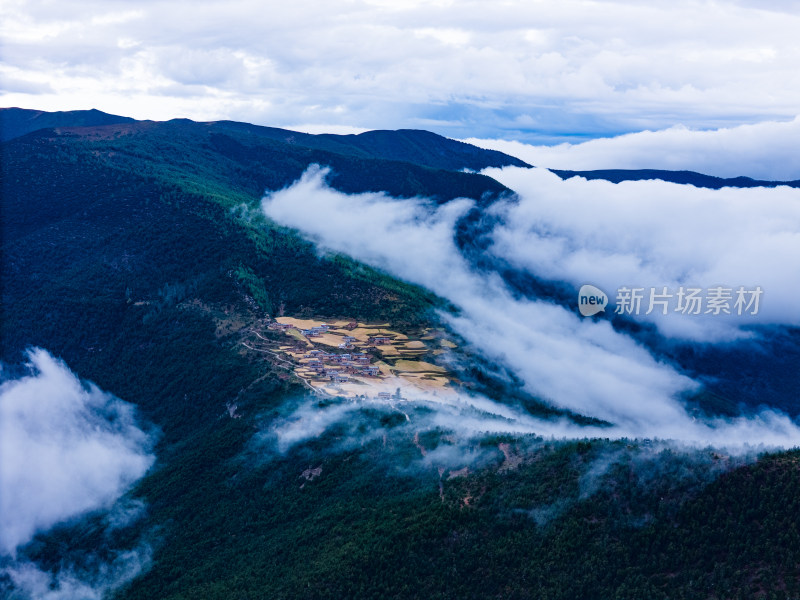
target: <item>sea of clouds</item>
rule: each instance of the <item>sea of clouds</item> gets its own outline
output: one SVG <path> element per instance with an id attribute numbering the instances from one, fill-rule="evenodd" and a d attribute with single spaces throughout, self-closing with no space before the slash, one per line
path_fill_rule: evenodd
<path id="1" fill-rule="evenodd" d="M 730 314 L 708 312 L 705 305 L 697 317 L 676 312 L 677 298 L 670 299 L 666 317 L 658 305 L 648 316 L 645 303 L 637 318 L 655 324 L 664 336 L 706 342 L 727 341 L 750 334 L 747 328 L 756 325 L 800 325 L 800 278 L 793 275 L 800 272 L 800 190 L 788 187 L 710 190 L 655 180 L 614 183 L 577 177 L 564 181 L 545 169 L 502 168 L 484 171 L 517 193 L 515 199 L 496 204 L 491 211 L 501 218 L 492 233 L 491 254 L 539 277 L 571 283 L 576 289 L 584 283 L 594 283 L 614 298 L 619 287 L 644 288 L 646 300 L 652 288 L 674 294 L 682 287 L 706 290 L 719 286 L 731 290 Z M 736 291 L 742 286 L 748 292 L 761 288 L 757 313 L 735 310 Z"/>
<path id="2" fill-rule="evenodd" d="M 483 148 L 499 150 L 538 167 L 567 170 L 630 169 L 688 170 L 725 178 L 744 176 L 762 180 L 789 181 L 800 179 L 800 157 L 796 151 L 797 140 L 800 135 L 800 116 L 790 120 L 777 121 L 768 120 L 757 123 L 707 130 L 691 129 L 681 125 L 659 130 L 648 130 L 612 137 L 604 137 L 579 143 L 563 143 L 555 145 L 532 145 L 510 140 L 469 138 L 464 141 Z"/>
<path id="3" fill-rule="evenodd" d="M 437 207 L 423 199 L 396 199 L 381 193 L 346 195 L 327 186 L 325 168 L 312 167 L 293 186 L 267 195 L 261 204 L 267 217 L 299 230 L 326 250 L 345 253 L 407 281 L 422 285 L 458 306 L 457 316 L 445 316 L 452 328 L 478 352 L 508 369 L 523 381 L 527 391 L 556 406 L 611 422 L 614 428 L 603 430 L 602 436 L 670 438 L 696 444 L 792 446 L 800 445 L 800 428 L 787 416 L 769 409 L 745 418 L 699 420 L 688 414 L 682 401 L 701 386 L 673 365 L 659 359 L 632 337 L 615 329 L 607 319 L 582 319 L 574 308 L 513 294 L 496 271 L 476 270 L 456 246 L 455 231 L 459 221 L 475 204 L 462 199 Z M 652 321 L 663 335 L 718 344 L 751 333 L 752 324 L 797 324 L 798 312 L 788 301 L 796 290 L 797 246 L 800 192 L 788 188 L 708 191 L 660 182 L 639 182 L 630 186 L 580 180 L 562 181 L 547 170 L 510 168 L 486 171 L 518 193 L 516 197 L 497 204 L 490 210 L 500 218 L 491 235 L 489 252 L 537 276 L 571 282 L 591 282 L 612 289 L 618 284 L 675 285 L 687 280 L 705 286 L 717 284 L 759 284 L 764 288 L 763 311 L 749 321 L 705 315 L 693 320 L 686 315 L 671 315 Z M 578 437 L 595 433 L 585 428 L 578 432 L 562 430 L 557 433 Z M 541 432 L 552 429 L 552 423 L 539 423 Z M 783 252 L 779 260 L 770 252 Z"/>

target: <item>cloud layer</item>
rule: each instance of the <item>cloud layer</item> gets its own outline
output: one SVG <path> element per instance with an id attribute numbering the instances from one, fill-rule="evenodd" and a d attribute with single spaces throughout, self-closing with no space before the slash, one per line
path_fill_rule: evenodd
<path id="1" fill-rule="evenodd" d="M 545 169 L 490 169 L 485 172 L 518 193 L 518 198 L 493 207 L 502 222 L 493 230 L 491 254 L 543 279 L 570 282 L 577 290 L 584 282 L 599 285 L 614 302 L 616 290 L 622 286 L 646 288 L 645 300 L 653 288 L 675 294 L 681 286 L 705 290 L 720 285 L 731 289 L 730 315 L 712 314 L 689 315 L 676 312 L 677 300 L 673 297 L 666 317 L 659 305 L 647 316 L 648 302 L 643 302 L 639 320 L 655 323 L 663 335 L 701 341 L 725 341 L 744 335 L 754 324 L 800 326 L 800 279 L 800 190 L 788 187 L 709 190 L 657 181 L 624 182 L 619 184 L 573 177 L 565 182 Z M 757 315 L 735 313 L 735 290 L 742 286 L 747 290 L 762 288 Z"/>
<path id="2" fill-rule="evenodd" d="M 311 169 L 291 187 L 268 195 L 262 203 L 266 215 L 279 223 L 299 229 L 324 248 L 348 254 L 399 277 L 424 286 L 455 303 L 461 309 L 458 317 L 450 317 L 451 326 L 480 352 L 506 366 L 523 380 L 529 391 L 557 405 L 614 423 L 615 430 L 604 430 L 604 435 L 666 437 L 700 443 L 732 444 L 749 442 L 792 447 L 800 442 L 800 430 L 785 416 L 767 412 L 755 418 L 701 423 L 689 418 L 680 401 L 682 395 L 697 390 L 697 384 L 668 365 L 660 362 L 628 336 L 616 332 L 607 321 L 582 320 L 575 312 L 551 303 L 515 298 L 496 274 L 474 271 L 458 250 L 453 239 L 456 222 L 473 204 L 468 201 L 455 201 L 435 209 L 423 200 L 397 200 L 380 193 L 347 195 L 328 188 L 324 182 L 325 170 Z M 526 422 L 527 427 L 545 432 L 552 424 Z M 328 427 L 323 418 L 318 428 Z"/>
<path id="3" fill-rule="evenodd" d="M 149 567 L 152 559 L 152 549 L 148 544 L 142 543 L 133 549 L 118 553 L 110 562 L 94 561 L 90 569 L 62 568 L 55 573 L 46 572 L 30 561 L 16 561 L 1 571 L 10 581 L 13 587 L 12 598 L 31 600 L 100 600 L 107 597 L 108 593 L 126 584 Z M 4 591 L 0 586 L 0 592 Z"/>
<path id="4" fill-rule="evenodd" d="M 792 3 L 710 2 L 556 1 L 487 3 L 478 1 L 326 2 L 304 0 L 290 4 L 249 0 L 148 2 L 79 0 L 62 9 L 49 2 L 12 0 L 2 4 L 2 104 L 54 110 L 92 107 L 142 118 L 239 119 L 268 125 L 332 125 L 374 128 L 427 127 L 448 135 L 552 140 L 574 135 L 599 135 L 683 125 L 705 128 L 795 117 L 800 104 L 800 83 L 795 75 L 800 49 L 800 13 Z"/>
<path id="5" fill-rule="evenodd" d="M 0 555 L 16 555 L 17 548 L 29 542 L 37 532 L 44 531 L 58 523 L 97 509 L 110 507 L 153 464 L 152 437 L 138 427 L 133 407 L 89 384 L 84 385 L 65 365 L 40 348 L 28 352 L 32 374 L 16 379 L 5 380 L 0 386 Z"/>
<path id="6" fill-rule="evenodd" d="M 788 121 L 768 121 L 756 124 L 710 130 L 692 130 L 681 126 L 659 131 L 647 131 L 571 144 L 565 143 L 553 146 L 536 146 L 513 141 L 469 138 L 463 141 L 485 148 L 498 150 L 517 157 L 537 167 L 570 170 L 621 169 L 646 169 L 689 170 L 720 177 L 748 176 L 755 179 L 785 181 L 800 179 L 800 157 L 796 151 L 797 141 L 800 136 L 800 116 Z"/>

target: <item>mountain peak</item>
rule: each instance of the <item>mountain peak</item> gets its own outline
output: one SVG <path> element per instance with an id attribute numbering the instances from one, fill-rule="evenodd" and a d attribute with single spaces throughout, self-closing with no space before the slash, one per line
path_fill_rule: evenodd
<path id="1" fill-rule="evenodd" d="M 13 107 L 0 109 L 0 141 L 7 141 L 37 130 L 58 127 L 75 127 L 98 126 L 135 122 L 133 118 L 106 113 L 97 109 L 51 112 Z"/>

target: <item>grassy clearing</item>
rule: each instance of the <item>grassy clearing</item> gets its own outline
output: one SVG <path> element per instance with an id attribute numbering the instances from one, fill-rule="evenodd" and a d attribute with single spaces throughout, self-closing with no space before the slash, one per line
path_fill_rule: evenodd
<path id="1" fill-rule="evenodd" d="M 280 323 L 292 325 L 299 329 L 311 329 L 309 328 L 320 326 L 326 324 L 322 321 L 313 320 L 307 319 L 301 319 L 290 317 L 277 317 L 275 320 Z"/>
<path id="2" fill-rule="evenodd" d="M 426 347 L 424 343 L 422 341 L 414 340 L 415 341 L 410 341 L 405 343 L 403 347 L 405 349 L 425 349 Z"/>
<path id="3" fill-rule="evenodd" d="M 417 373 L 421 372 L 442 373 L 446 372 L 445 368 L 423 361 L 414 361 L 401 359 L 395 363 L 394 368 L 396 371 L 411 372 Z"/>
<path id="4" fill-rule="evenodd" d="M 295 329 L 291 329 L 284 333 L 290 336 L 303 342 L 309 347 L 313 347 L 313 344 L 302 335 L 299 331 Z"/>

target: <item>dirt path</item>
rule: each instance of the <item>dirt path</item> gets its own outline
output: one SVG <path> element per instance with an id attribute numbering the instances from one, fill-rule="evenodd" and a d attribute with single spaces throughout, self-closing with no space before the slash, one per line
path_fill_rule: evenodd
<path id="1" fill-rule="evenodd" d="M 295 367 L 294 363 L 283 358 L 277 353 L 271 350 L 256 348 L 243 341 L 240 343 L 247 348 L 254 351 L 271 354 L 279 362 L 284 364 L 278 364 L 279 367 L 284 368 L 293 372 Z M 303 383 L 307 388 L 316 393 L 321 393 L 330 396 L 330 394 L 323 389 L 314 387 L 305 379 L 296 375 L 294 376 Z M 245 390 L 267 377 L 270 374 L 268 373 L 263 376 L 253 381 Z"/>

